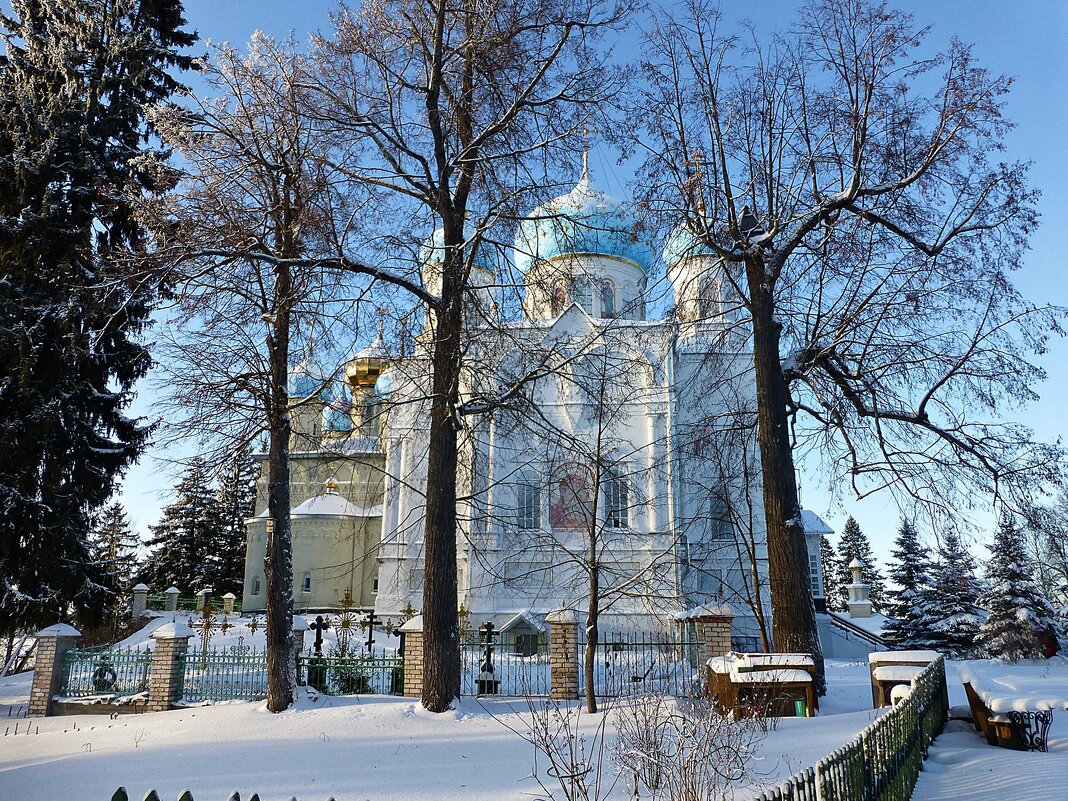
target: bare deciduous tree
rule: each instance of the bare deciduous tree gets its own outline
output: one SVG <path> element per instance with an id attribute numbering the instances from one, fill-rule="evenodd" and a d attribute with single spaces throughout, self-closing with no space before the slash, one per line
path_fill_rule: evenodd
<path id="1" fill-rule="evenodd" d="M 846 479 L 860 496 L 889 486 L 921 502 L 947 508 L 975 488 L 1017 503 L 1035 483 L 1057 478 L 1061 450 L 1036 444 L 1022 426 L 986 420 L 1034 397 L 1032 387 L 1043 373 L 1028 360 L 1059 327 L 1056 312 L 1024 301 L 1009 281 L 1009 272 L 1020 265 L 1036 215 L 1025 164 L 997 161 L 1009 123 L 1001 114 L 1009 80 L 978 67 L 969 48 L 956 40 L 940 53 L 931 52 L 910 16 L 869 0 L 817 0 L 805 6 L 791 35 L 762 41 L 754 31 L 745 46 L 727 35 L 717 7 L 706 0 L 691 0 L 677 16 L 659 15 L 648 41 L 644 89 L 634 111 L 649 124 L 633 144 L 642 150 L 649 203 L 686 224 L 696 247 L 738 267 L 737 289 L 751 321 L 757 398 L 757 433 L 761 456 L 776 649 L 820 652 L 807 576 L 794 458 L 795 444 L 820 450 L 832 479 Z"/>

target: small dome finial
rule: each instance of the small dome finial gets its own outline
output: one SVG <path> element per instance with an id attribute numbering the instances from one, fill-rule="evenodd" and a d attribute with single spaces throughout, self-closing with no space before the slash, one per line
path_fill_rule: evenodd
<path id="1" fill-rule="evenodd" d="M 334 478 L 329 478 L 324 484 L 324 489 L 327 494 L 338 494 L 338 484 Z"/>

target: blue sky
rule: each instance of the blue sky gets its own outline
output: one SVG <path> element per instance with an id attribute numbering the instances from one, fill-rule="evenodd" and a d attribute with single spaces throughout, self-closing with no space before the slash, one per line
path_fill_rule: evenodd
<path id="1" fill-rule="evenodd" d="M 1015 280 L 1030 299 L 1068 306 L 1068 279 L 1065 275 L 1064 254 L 1068 252 L 1068 96 L 1068 50 L 1068 3 L 1046 0 L 902 0 L 891 4 L 914 14 L 919 24 L 932 26 L 931 41 L 940 46 L 954 36 L 973 44 L 980 63 L 992 70 L 1016 76 L 1006 115 L 1018 125 L 1008 138 L 1008 158 L 1033 160 L 1033 183 L 1042 190 L 1040 227 L 1032 239 L 1032 250 Z M 203 39 L 243 44 L 257 28 L 280 39 L 292 32 L 303 42 L 315 30 L 329 31 L 329 14 L 337 5 L 331 0 L 186 0 L 186 17 Z M 873 540 L 877 556 L 885 559 L 898 522 L 898 512 L 883 498 L 832 505 L 818 483 L 801 476 L 803 503 L 825 518 L 839 532 L 847 515 L 852 513 Z M 1051 440 L 1067 432 L 1065 398 L 1068 393 L 1068 342 L 1057 339 L 1041 362 L 1050 378 L 1037 389 L 1043 400 L 1015 414 L 1017 419 L 1035 428 L 1038 438 Z M 174 476 L 162 460 L 171 455 L 153 450 L 128 474 L 121 497 L 137 528 L 143 533 L 156 520 Z M 786 29 L 795 18 L 799 3 L 750 0 L 744 3 L 724 1 L 723 10 L 728 20 L 753 19 L 761 29 Z M 623 190 L 625 175 L 604 175 L 606 188 L 617 194 Z M 594 153 L 594 165 L 605 171 L 614 160 L 612 153 Z M 151 415 L 146 392 L 134 411 Z"/>

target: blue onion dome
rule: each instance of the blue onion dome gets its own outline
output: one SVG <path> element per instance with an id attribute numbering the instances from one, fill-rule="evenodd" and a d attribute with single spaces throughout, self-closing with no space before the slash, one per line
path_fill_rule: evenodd
<path id="1" fill-rule="evenodd" d="M 292 398 L 307 398 L 320 393 L 323 389 L 325 378 L 321 371 L 309 358 L 305 358 L 290 370 L 288 378 L 288 395 Z"/>
<path id="2" fill-rule="evenodd" d="M 665 240 L 662 251 L 663 262 L 670 268 L 689 258 L 700 257 L 715 257 L 715 253 L 694 233 L 686 221 L 676 226 L 669 234 Z"/>
<path id="3" fill-rule="evenodd" d="M 428 266 L 442 263 L 445 255 L 444 235 L 443 228 L 438 228 L 424 241 L 419 250 L 418 257 L 420 266 Z M 473 264 L 495 274 L 500 263 L 497 250 L 488 242 L 481 238 L 474 259 Z M 470 241 L 475 237 L 475 232 L 472 228 L 465 226 L 464 235 L 466 241 Z"/>
<path id="4" fill-rule="evenodd" d="M 387 372 L 379 376 L 374 386 L 374 390 L 376 397 L 383 401 L 388 401 L 392 390 L 393 377 L 391 373 Z"/>
<path id="5" fill-rule="evenodd" d="M 576 187 L 568 193 L 540 205 L 519 225 L 515 240 L 514 258 L 517 269 L 524 274 L 535 264 L 562 255 L 592 254 L 613 257 L 631 262 L 648 272 L 653 259 L 651 251 L 637 236 L 638 223 L 627 211 L 623 202 L 600 191 L 593 184 L 586 166 Z"/>
<path id="6" fill-rule="evenodd" d="M 352 431 L 351 402 L 348 392 L 343 389 L 336 398 L 329 401 L 323 410 L 322 421 L 322 427 L 323 431 L 346 432 Z"/>

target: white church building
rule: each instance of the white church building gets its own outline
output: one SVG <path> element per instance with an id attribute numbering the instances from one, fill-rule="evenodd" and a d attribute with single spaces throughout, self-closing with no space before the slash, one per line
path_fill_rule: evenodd
<path id="1" fill-rule="evenodd" d="M 459 600 L 474 625 L 487 621 L 520 637 L 537 632 L 547 611 L 568 606 L 584 614 L 594 585 L 604 630 L 669 628 L 683 610 L 714 601 L 735 609 L 735 638 L 742 647 L 760 648 L 760 628 L 771 629 L 760 471 L 753 426 L 754 384 L 745 316 L 718 261 L 684 228 L 675 229 L 660 249 L 667 273 L 666 317 L 646 319 L 655 254 L 637 239 L 625 204 L 596 189 L 586 170 L 572 191 L 538 207 L 519 224 L 508 268 L 488 249 L 474 258 L 463 380 L 459 496 Z M 357 605 L 394 618 L 422 605 L 424 508 L 428 474 L 430 366 L 426 344 L 435 323 L 429 313 L 412 355 L 388 355 L 379 341 L 357 354 L 347 366 L 345 390 L 332 392 L 306 365 L 294 370 L 289 394 L 305 399 L 294 416 L 293 469 L 294 588 L 297 608 L 336 607 L 347 593 Z M 266 527 L 266 511 L 248 521 L 244 609 L 263 608 L 262 570 Z M 502 268 L 522 275 L 522 310 L 511 319 L 499 319 Z M 434 292 L 442 250 L 436 235 L 420 251 L 424 285 Z M 811 526 L 810 547 L 813 595 L 821 595 L 818 526 Z M 267 507 L 263 481 L 258 509 Z"/>

